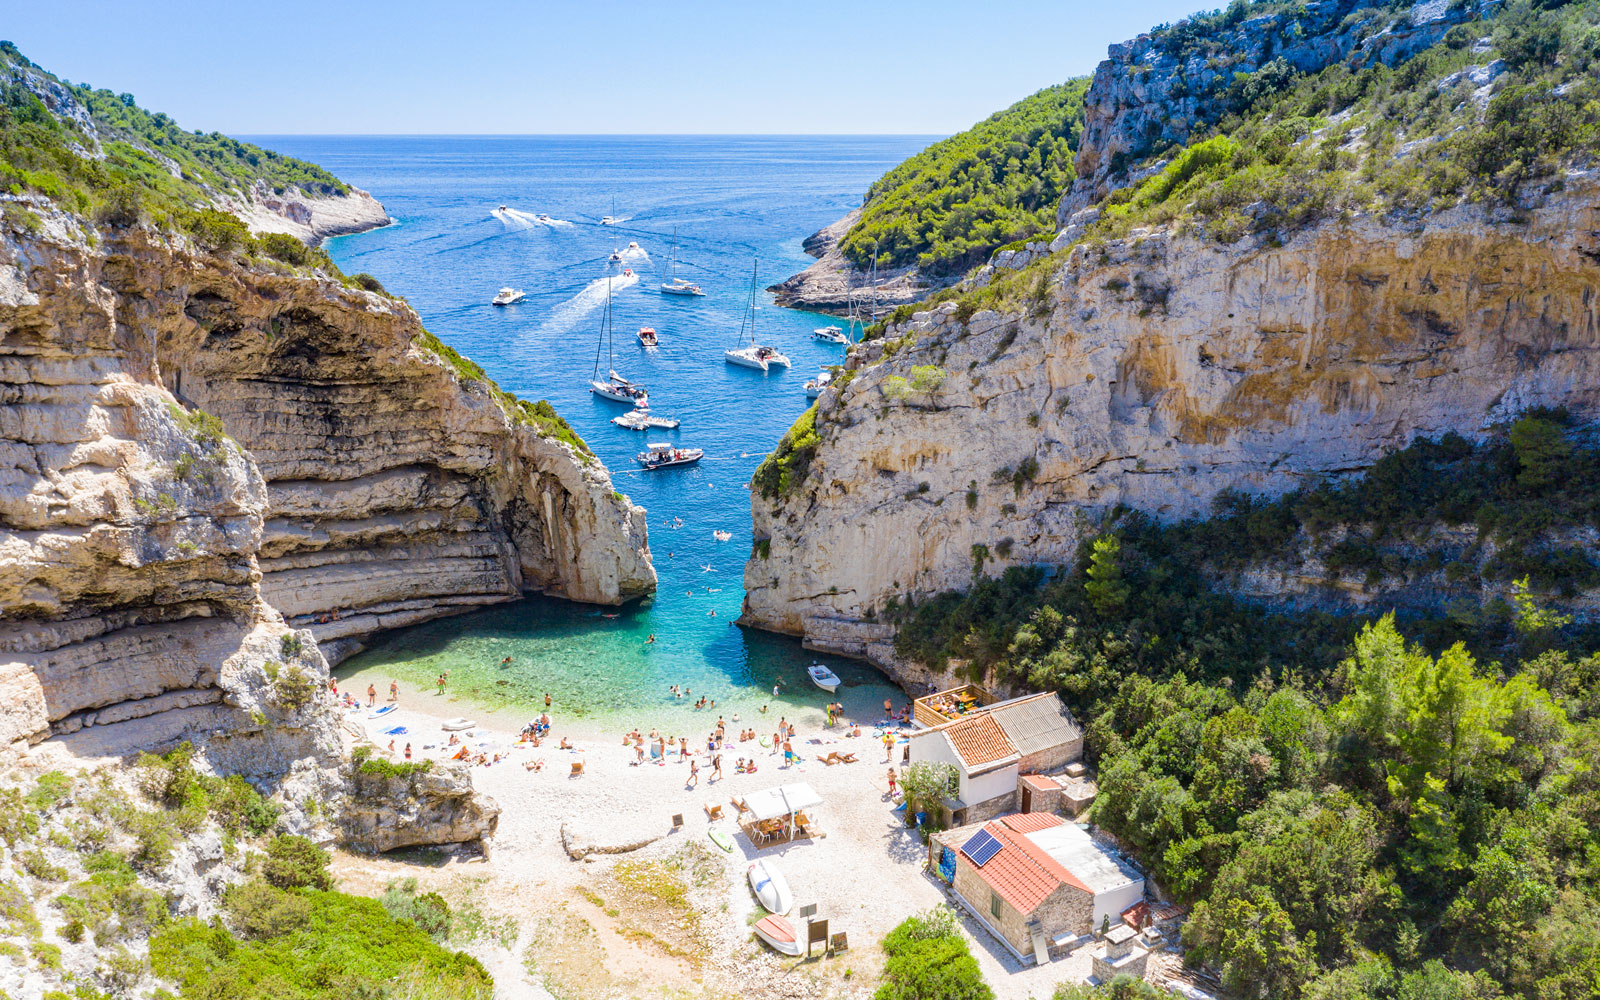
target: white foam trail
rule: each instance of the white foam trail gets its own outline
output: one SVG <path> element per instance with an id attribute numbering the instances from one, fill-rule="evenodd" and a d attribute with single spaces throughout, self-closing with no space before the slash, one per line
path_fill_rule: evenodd
<path id="1" fill-rule="evenodd" d="M 558 333 L 570 330 L 587 315 L 604 305 L 607 292 L 608 278 L 599 278 L 591 282 L 571 298 L 552 309 L 541 329 L 541 333 Z M 640 279 L 637 274 L 615 276 L 609 279 L 612 294 L 638 283 Z"/>
<path id="2" fill-rule="evenodd" d="M 533 222 L 528 218 L 524 218 L 523 214 L 511 209 L 501 209 L 497 208 L 490 213 L 492 217 L 496 218 L 509 228 L 532 228 Z"/>
<path id="3" fill-rule="evenodd" d="M 526 226 L 543 225 L 548 227 L 565 226 L 572 226 L 570 221 L 549 218 L 541 218 L 536 214 L 524 212 L 514 209 L 507 209 L 507 214 L 519 221 Z"/>
<path id="4" fill-rule="evenodd" d="M 627 248 L 620 251 L 621 256 L 625 259 L 634 260 L 649 260 L 649 254 L 642 248 Z"/>

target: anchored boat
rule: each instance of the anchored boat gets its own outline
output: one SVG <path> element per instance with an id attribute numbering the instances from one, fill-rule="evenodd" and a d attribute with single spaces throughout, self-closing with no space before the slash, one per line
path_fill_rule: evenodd
<path id="1" fill-rule="evenodd" d="M 526 293 L 522 290 L 509 287 L 503 287 L 492 300 L 492 304 L 498 306 L 504 306 L 523 301 L 526 297 Z"/>
<path id="2" fill-rule="evenodd" d="M 683 278 L 676 276 L 675 271 L 676 263 L 675 259 L 676 247 L 676 228 L 675 226 L 672 245 L 669 256 L 669 263 L 668 280 L 660 284 L 659 291 L 664 294 L 682 296 L 701 296 L 705 294 L 698 285 Z"/>
<path id="3" fill-rule="evenodd" d="M 590 383 L 592 392 L 606 399 L 642 406 L 648 405 L 648 393 L 644 386 L 632 382 L 621 375 L 612 367 L 608 367 L 608 378 L 602 382 L 599 375 L 599 366 L 601 346 L 605 348 L 609 365 L 614 365 L 614 353 L 612 349 L 612 329 L 611 278 L 607 277 L 607 295 L 602 326 L 597 349 L 593 376 Z"/>
<path id="4" fill-rule="evenodd" d="M 819 663 L 815 663 L 807 668 L 808 675 L 814 684 L 820 688 L 831 693 L 835 692 L 841 682 L 839 677 L 828 667 Z"/>
<path id="5" fill-rule="evenodd" d="M 676 419 L 651 415 L 647 409 L 640 408 L 612 419 L 612 423 L 630 430 L 643 431 L 649 429 L 675 429 L 679 427 L 680 421 Z"/>
<path id="6" fill-rule="evenodd" d="M 680 448 L 669 443 L 652 443 L 647 446 L 647 450 L 638 454 L 635 459 L 648 471 L 673 466 L 695 464 L 704 456 L 703 450 L 698 448 Z"/>
<path id="7" fill-rule="evenodd" d="M 755 327 L 757 277 L 757 263 L 753 262 L 751 284 L 746 312 L 741 324 L 738 347 L 725 351 L 725 361 L 731 364 L 752 368 L 767 372 L 771 366 L 790 367 L 790 359 L 775 349 L 757 343 Z M 745 344 L 747 332 L 749 343 Z"/>
<path id="8" fill-rule="evenodd" d="M 817 399 L 823 390 L 830 384 L 834 377 L 832 370 L 824 369 L 815 377 L 804 384 L 806 396 L 811 399 Z"/>
<path id="9" fill-rule="evenodd" d="M 813 334 L 815 339 L 832 343 L 845 344 L 849 342 L 843 330 L 838 325 L 830 325 L 825 327 L 814 329 Z"/>

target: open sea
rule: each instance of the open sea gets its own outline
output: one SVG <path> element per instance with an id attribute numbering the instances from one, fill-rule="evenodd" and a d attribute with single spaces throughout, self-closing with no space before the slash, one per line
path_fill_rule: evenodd
<path id="1" fill-rule="evenodd" d="M 429 330 L 480 365 L 507 390 L 525 398 L 550 400 L 609 467 L 615 486 L 649 511 L 650 542 L 660 583 L 655 597 L 620 608 L 595 608 L 540 596 L 383 635 L 335 671 L 347 686 L 399 679 L 404 691 L 431 690 L 437 674 L 449 670 L 449 697 L 487 708 L 541 708 L 547 691 L 566 718 L 581 717 L 603 726 L 670 719 L 704 693 L 749 720 L 763 703 L 794 718 L 815 712 L 827 697 L 809 683 L 803 668 L 820 657 L 842 677 L 852 707 L 903 697 L 871 666 L 805 652 L 796 640 L 732 626 L 741 608 L 743 563 L 751 549 L 748 482 L 754 468 L 808 404 L 802 384 L 844 349 L 812 338 L 811 330 L 838 320 L 773 306 L 765 288 L 811 264 L 801 240 L 856 207 L 871 181 L 937 137 L 559 137 L 398 137 L 256 136 L 248 141 L 316 163 L 377 197 L 397 221 L 385 229 L 330 240 L 326 249 L 346 273 L 369 272 L 416 307 Z M 629 407 L 594 396 L 587 387 L 598 357 L 603 378 L 608 362 L 599 334 L 610 274 L 616 371 L 648 387 L 652 412 L 682 420 L 678 431 L 633 432 L 608 423 Z M 757 269 L 757 338 L 788 353 L 794 368 L 763 373 L 725 364 L 722 351 L 735 345 L 755 265 Z M 643 472 L 632 459 L 648 441 L 667 440 L 706 450 L 698 467 Z M 705 297 L 683 298 L 658 293 L 676 232 L 678 274 L 703 286 Z M 504 308 L 489 304 L 502 285 L 525 290 L 527 300 Z M 656 328 L 662 344 L 646 351 L 634 336 L 642 324 Z M 679 702 L 668 692 L 670 684 L 685 685 L 692 694 Z M 614 248 L 625 252 L 621 267 L 607 262 Z"/>

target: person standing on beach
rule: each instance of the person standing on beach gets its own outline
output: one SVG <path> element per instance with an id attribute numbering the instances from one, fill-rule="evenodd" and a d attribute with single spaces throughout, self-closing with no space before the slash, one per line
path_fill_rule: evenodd
<path id="1" fill-rule="evenodd" d="M 446 681 L 445 675 L 441 673 L 436 680 L 437 691 L 437 695 L 442 695 L 444 692 Z"/>
<path id="2" fill-rule="evenodd" d="M 896 793 L 897 776 L 897 772 L 895 768 L 891 766 L 887 772 L 887 777 L 890 797 L 893 798 Z"/>
<path id="3" fill-rule="evenodd" d="M 698 776 L 698 763 L 694 759 L 690 759 L 691 767 L 688 783 L 691 787 L 697 786 Z"/>
<path id="4" fill-rule="evenodd" d="M 389 701 L 394 702 L 398 702 L 398 685 L 397 680 L 391 679 L 389 687 L 390 696 Z"/>
<path id="5" fill-rule="evenodd" d="M 377 693 L 377 690 L 374 684 L 369 683 L 368 694 L 369 704 L 369 708 L 374 707 Z"/>
<path id="6" fill-rule="evenodd" d="M 412 748 L 409 742 L 404 746 L 404 759 L 409 762 L 412 758 Z"/>
<path id="7" fill-rule="evenodd" d="M 713 778 L 719 781 L 722 777 L 722 756 L 719 752 L 713 759 Z"/>
<path id="8" fill-rule="evenodd" d="M 544 705 L 547 712 L 551 707 L 552 703 L 552 699 L 550 694 L 547 691 L 544 695 Z"/>
<path id="9" fill-rule="evenodd" d="M 784 755 L 784 762 L 783 766 L 787 768 L 793 755 L 792 747 L 789 741 L 785 740 L 783 743 L 782 748 Z"/>
<path id="10" fill-rule="evenodd" d="M 882 738 L 884 743 L 886 756 L 884 761 L 889 762 L 892 757 L 892 750 L 894 743 L 894 736 L 886 730 Z"/>

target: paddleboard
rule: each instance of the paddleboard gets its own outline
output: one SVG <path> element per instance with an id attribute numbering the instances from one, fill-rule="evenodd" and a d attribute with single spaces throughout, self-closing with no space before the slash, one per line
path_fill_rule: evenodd
<path id="1" fill-rule="evenodd" d="M 386 705 L 369 713 L 369 718 L 379 718 L 395 710 L 397 706 L 393 705 Z"/>
<path id="2" fill-rule="evenodd" d="M 734 844 L 732 839 L 727 832 L 717 827 L 713 827 L 708 830 L 708 837 L 716 846 L 726 852 L 732 852 Z"/>

